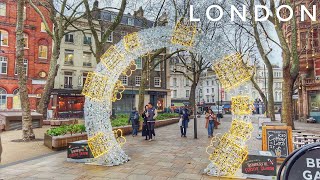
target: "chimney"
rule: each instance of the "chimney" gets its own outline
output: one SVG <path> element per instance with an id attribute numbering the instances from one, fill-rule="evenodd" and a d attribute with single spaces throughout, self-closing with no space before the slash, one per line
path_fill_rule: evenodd
<path id="1" fill-rule="evenodd" d="M 144 9 L 143 11 L 142 6 L 140 6 L 138 10 L 139 11 L 134 11 L 134 16 L 137 17 L 142 17 L 140 18 L 144 17 Z"/>

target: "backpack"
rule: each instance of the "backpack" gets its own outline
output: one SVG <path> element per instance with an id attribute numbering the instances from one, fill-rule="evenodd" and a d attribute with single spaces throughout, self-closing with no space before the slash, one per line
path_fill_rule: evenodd
<path id="1" fill-rule="evenodd" d="M 136 111 L 133 117 L 133 120 L 136 122 L 140 121 L 139 120 L 139 115 Z"/>

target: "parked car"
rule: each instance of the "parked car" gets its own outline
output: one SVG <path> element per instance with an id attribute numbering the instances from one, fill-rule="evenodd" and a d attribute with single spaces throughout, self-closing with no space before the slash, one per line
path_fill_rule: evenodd
<path id="1" fill-rule="evenodd" d="M 220 106 L 216 105 L 215 106 L 211 106 L 211 110 L 216 114 L 217 114 L 218 117 L 223 118 L 224 113 L 225 115 L 225 111 L 223 107 L 224 106 Z"/>

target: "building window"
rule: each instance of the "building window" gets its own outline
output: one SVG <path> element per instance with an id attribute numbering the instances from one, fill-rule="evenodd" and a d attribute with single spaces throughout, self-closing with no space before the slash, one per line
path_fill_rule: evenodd
<path id="1" fill-rule="evenodd" d="M 73 65 L 74 51 L 75 50 L 70 50 L 66 49 L 65 51 L 65 55 L 64 64 L 67 65 Z"/>
<path id="2" fill-rule="evenodd" d="M 139 58 L 135 60 L 136 68 L 137 69 L 142 69 L 142 59 L 140 56 Z"/>
<path id="3" fill-rule="evenodd" d="M 82 85 L 83 87 L 86 82 L 87 77 L 88 73 L 86 72 L 85 71 L 82 75 Z"/>
<path id="4" fill-rule="evenodd" d="M 111 14 L 111 22 L 114 22 L 117 16 L 113 14 Z"/>
<path id="5" fill-rule="evenodd" d="M 214 86 L 214 80 L 212 80 L 212 86 Z"/>
<path id="6" fill-rule="evenodd" d="M 90 52 L 83 52 L 83 66 L 86 67 L 92 67 L 92 65 L 91 60 L 92 56 Z"/>
<path id="7" fill-rule="evenodd" d="M 0 74 L 7 74 L 7 65 L 8 67 L 7 62 L 7 57 L 0 56 Z"/>
<path id="8" fill-rule="evenodd" d="M 189 86 L 190 84 L 189 79 L 186 79 L 186 86 Z"/>
<path id="9" fill-rule="evenodd" d="M 112 44 L 113 40 L 113 32 L 111 32 L 107 40 L 107 42 L 111 42 Z"/>
<path id="10" fill-rule="evenodd" d="M 209 81 L 206 81 L 207 86 L 209 86 Z"/>
<path id="11" fill-rule="evenodd" d="M 209 89 L 207 89 L 207 93 L 209 93 Z M 207 82 L 208 82 L 208 81 L 207 80 Z"/>
<path id="12" fill-rule="evenodd" d="M 189 98 L 190 96 L 190 90 L 186 90 L 186 98 Z"/>
<path id="13" fill-rule="evenodd" d="M 212 93 L 214 93 L 214 88 L 212 88 Z"/>
<path id="14" fill-rule="evenodd" d="M 28 48 L 28 36 L 25 32 L 23 35 L 24 41 L 24 48 Z"/>
<path id="15" fill-rule="evenodd" d="M 160 77 L 154 77 L 154 86 L 157 87 L 161 87 L 161 82 Z"/>
<path id="16" fill-rule="evenodd" d="M 176 98 L 177 96 L 177 90 L 174 90 L 173 93 L 173 97 Z"/>
<path id="17" fill-rule="evenodd" d="M 126 37 L 124 36 L 128 35 L 128 32 L 124 31 L 119 32 L 121 33 L 121 38 Z"/>
<path id="18" fill-rule="evenodd" d="M 26 59 L 23 60 L 24 69 L 23 69 L 26 75 L 28 75 L 28 60 Z M 17 62 L 15 65 L 15 75 L 18 75 Z"/>
<path id="19" fill-rule="evenodd" d="M 8 32 L 4 30 L 0 30 L 1 37 L 0 38 L 1 42 L 1 46 L 8 46 Z"/>
<path id="20" fill-rule="evenodd" d="M 68 43 L 74 43 L 74 35 L 70 33 L 68 34 L 66 34 L 65 37 L 65 42 Z"/>
<path id="21" fill-rule="evenodd" d="M 6 3 L 2 2 L 0 4 L 0 16 L 6 16 Z"/>
<path id="22" fill-rule="evenodd" d="M 301 32 L 300 35 L 300 48 L 302 49 L 306 48 L 309 49 L 309 47 L 307 47 L 307 33 L 305 32 Z"/>
<path id="23" fill-rule="evenodd" d="M 18 88 L 14 90 L 13 93 L 13 109 L 21 109 L 21 105 L 20 96 L 19 89 Z"/>
<path id="24" fill-rule="evenodd" d="M 73 81 L 73 72 L 64 72 L 64 88 L 72 88 L 73 86 L 72 79 Z"/>
<path id="25" fill-rule="evenodd" d="M 134 19 L 132 18 L 128 18 L 128 25 L 133 26 L 134 26 Z"/>
<path id="26" fill-rule="evenodd" d="M 46 32 L 46 28 L 44 22 L 41 22 L 41 30 L 39 31 L 43 32 Z"/>
<path id="27" fill-rule="evenodd" d="M 7 93 L 5 89 L 1 88 L 0 89 L 0 109 L 7 109 Z"/>
<path id="28" fill-rule="evenodd" d="M 212 102 L 214 102 L 214 96 L 212 96 Z"/>
<path id="29" fill-rule="evenodd" d="M 161 71 L 160 66 L 161 68 L 161 63 L 159 63 L 160 61 L 160 59 L 159 58 L 155 58 L 154 61 L 154 65 L 156 65 L 155 68 L 155 71 Z M 157 65 L 155 64 L 159 64 L 158 65 Z"/>
<path id="30" fill-rule="evenodd" d="M 120 76 L 119 80 L 120 78 L 120 82 L 121 80 L 123 85 L 128 85 L 128 77 L 126 76 Z"/>
<path id="31" fill-rule="evenodd" d="M 206 102 L 209 103 L 210 101 L 209 95 L 207 95 L 206 98 Z"/>
<path id="32" fill-rule="evenodd" d="M 44 45 L 40 45 L 39 48 L 39 58 L 43 59 L 47 59 L 48 51 L 48 47 Z"/>
<path id="33" fill-rule="evenodd" d="M 173 78 L 173 86 L 175 86 L 176 88 L 177 84 L 177 78 Z"/>
<path id="34" fill-rule="evenodd" d="M 24 5 L 23 14 L 23 20 L 26 20 L 27 16 L 26 12 L 27 13 L 26 11 L 26 7 Z"/>
<path id="35" fill-rule="evenodd" d="M 92 43 L 92 38 L 90 34 L 86 34 L 84 37 L 83 42 L 84 45 L 91 45 Z"/>
<path id="36" fill-rule="evenodd" d="M 136 86 L 140 86 L 141 82 L 141 76 L 136 76 L 135 79 L 135 84 Z"/>

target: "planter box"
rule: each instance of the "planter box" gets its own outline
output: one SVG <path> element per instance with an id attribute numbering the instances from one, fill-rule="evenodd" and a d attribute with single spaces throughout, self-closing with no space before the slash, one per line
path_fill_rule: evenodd
<path id="1" fill-rule="evenodd" d="M 3 128 L 4 125 L 4 130 L 8 131 L 9 130 L 21 130 L 22 128 L 22 112 L 20 111 L 8 111 L 4 112 L 0 112 L 0 128 Z M 35 112 L 31 112 L 32 122 L 32 127 L 35 128 L 41 128 L 43 125 L 43 119 L 42 114 L 40 114 Z"/>
<path id="2" fill-rule="evenodd" d="M 69 134 L 62 136 L 50 136 L 45 133 L 44 136 L 44 145 L 50 148 L 50 149 L 54 149 L 58 150 L 60 149 L 64 149 L 68 146 L 68 142 L 69 143 L 81 140 L 87 140 L 88 138 L 86 133 L 80 134 L 73 134 L 72 136 Z"/>
<path id="3" fill-rule="evenodd" d="M 44 145 L 50 148 L 51 149 L 59 150 L 61 149 L 65 149 L 68 147 L 68 143 L 69 143 L 81 140 L 87 140 L 88 138 L 86 133 L 80 134 L 73 134 L 72 136 L 69 134 L 62 136 L 50 136 L 45 133 L 44 136 Z M 164 120 L 159 120 L 155 121 L 155 127 L 161 127 L 179 122 L 179 118 L 174 118 L 170 119 Z M 133 126 L 130 125 L 126 126 L 114 127 L 113 130 L 121 129 L 123 133 L 123 135 L 128 135 L 132 133 L 132 127 Z M 142 126 L 140 124 L 140 128 L 139 131 L 141 131 Z"/>

